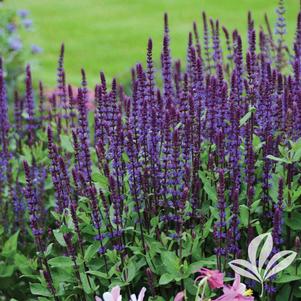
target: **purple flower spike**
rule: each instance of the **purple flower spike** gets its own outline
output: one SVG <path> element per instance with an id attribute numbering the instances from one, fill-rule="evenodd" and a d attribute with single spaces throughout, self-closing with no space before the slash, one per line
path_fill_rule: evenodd
<path id="1" fill-rule="evenodd" d="M 29 145 L 33 145 L 35 138 L 35 104 L 34 100 L 32 82 L 30 66 L 28 65 L 27 64 L 26 71 L 26 105 L 27 121 L 28 141 Z"/>
<path id="2" fill-rule="evenodd" d="M 24 161 L 23 163 L 26 179 L 26 188 L 25 195 L 27 200 L 29 213 L 30 217 L 30 226 L 35 239 L 36 246 L 39 251 L 43 251 L 42 236 L 43 232 L 39 224 L 39 214 L 38 210 L 39 206 L 37 198 L 33 184 L 32 175 L 30 168 L 27 161 Z"/>
<path id="3" fill-rule="evenodd" d="M 226 244 L 225 246 L 226 238 L 226 209 L 225 190 L 225 186 L 224 171 L 221 169 L 219 172 L 218 192 L 218 205 L 217 205 L 219 212 L 219 217 L 217 222 L 215 223 L 214 228 L 214 236 L 216 240 L 217 244 L 215 250 L 218 260 L 218 266 L 221 271 L 221 257 L 226 255 Z"/>

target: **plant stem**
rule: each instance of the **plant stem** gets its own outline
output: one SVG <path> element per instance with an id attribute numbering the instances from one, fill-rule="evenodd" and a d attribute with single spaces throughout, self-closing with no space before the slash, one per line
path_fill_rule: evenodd
<path id="1" fill-rule="evenodd" d="M 206 277 L 204 278 L 199 282 L 198 289 L 196 295 L 195 301 L 203 301 L 204 296 L 206 287 L 207 285 L 207 280 L 208 278 Z M 199 296 L 200 292 L 202 286 L 203 286 L 202 295 L 201 293 L 201 297 L 199 300 Z"/>
<path id="2" fill-rule="evenodd" d="M 261 282 L 261 293 L 260 298 L 262 298 L 264 294 L 264 284 L 265 283 Z"/>

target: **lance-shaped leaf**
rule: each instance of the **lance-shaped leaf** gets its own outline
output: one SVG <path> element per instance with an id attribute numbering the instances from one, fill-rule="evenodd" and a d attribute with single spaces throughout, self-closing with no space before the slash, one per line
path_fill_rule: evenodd
<path id="1" fill-rule="evenodd" d="M 262 268 L 272 251 L 273 247 L 273 239 L 271 234 L 269 234 L 266 239 L 262 248 L 259 256 L 259 260 L 258 269 L 259 273 L 261 272 Z"/>
<path id="2" fill-rule="evenodd" d="M 261 283 L 262 280 L 260 275 L 257 270 L 256 266 L 253 265 L 248 261 L 240 259 L 236 259 L 238 260 L 234 260 L 229 263 L 230 267 L 238 274 L 245 277 L 252 279 L 260 283 Z"/>
<path id="3" fill-rule="evenodd" d="M 265 280 L 269 279 L 272 276 L 287 268 L 294 260 L 297 254 L 296 252 L 292 251 L 282 251 L 274 255 L 267 265 L 263 278 Z M 278 262 L 277 264 L 275 263 Z"/>
<path id="4" fill-rule="evenodd" d="M 257 267 L 257 253 L 259 249 L 261 243 L 267 236 L 271 236 L 271 234 L 269 233 L 264 233 L 254 238 L 250 243 L 248 249 L 248 254 L 251 264 L 255 267 Z M 273 246 L 273 240 L 272 242 L 272 248 Z"/>

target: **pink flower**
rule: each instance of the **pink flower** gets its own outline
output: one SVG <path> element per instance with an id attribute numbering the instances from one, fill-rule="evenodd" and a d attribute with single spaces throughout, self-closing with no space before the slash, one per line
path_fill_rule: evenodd
<path id="1" fill-rule="evenodd" d="M 185 295 L 184 292 L 185 291 L 182 291 L 180 292 L 175 296 L 174 301 L 182 301 L 183 300 Z"/>
<path id="2" fill-rule="evenodd" d="M 120 293 L 120 287 L 118 286 L 114 286 L 116 287 L 112 288 L 111 292 L 105 292 L 103 295 L 103 300 L 106 301 L 121 301 L 122 299 L 122 297 Z M 95 301 L 102 301 L 102 299 L 101 298 L 96 296 L 95 299 Z"/>
<path id="3" fill-rule="evenodd" d="M 143 301 L 146 290 L 147 289 L 143 287 L 140 292 L 138 298 L 137 298 L 135 294 L 132 294 L 131 297 L 131 301 Z"/>
<path id="4" fill-rule="evenodd" d="M 235 281 L 234 281 L 232 286 L 224 286 L 223 291 L 224 294 L 217 299 L 213 300 L 216 301 L 254 301 L 254 297 L 251 296 L 252 292 L 251 290 L 246 290 L 246 285 L 242 283 L 240 283 L 240 277 L 237 273 L 235 276 Z"/>
<path id="5" fill-rule="evenodd" d="M 223 282 L 223 277 L 224 277 L 223 273 L 222 273 L 217 270 L 211 270 L 204 268 L 202 268 L 198 271 L 201 275 L 196 278 L 196 281 L 205 277 L 206 277 L 209 284 L 209 287 L 212 289 L 219 288 L 223 287 L 224 283 Z"/>

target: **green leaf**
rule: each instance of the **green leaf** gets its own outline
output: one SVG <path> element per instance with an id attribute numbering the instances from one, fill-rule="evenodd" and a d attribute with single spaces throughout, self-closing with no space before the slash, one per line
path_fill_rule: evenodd
<path id="1" fill-rule="evenodd" d="M 204 224 L 203 233 L 202 237 L 204 238 L 208 238 L 207 237 L 209 234 L 212 227 L 213 217 L 212 215 L 209 220 L 208 218 L 208 221 Z"/>
<path id="2" fill-rule="evenodd" d="M 219 211 L 217 207 L 210 206 L 210 209 L 211 217 L 213 217 L 213 219 L 218 219 L 219 217 Z"/>
<path id="3" fill-rule="evenodd" d="M 285 220 L 286 225 L 290 227 L 293 230 L 297 231 L 301 230 L 301 222 L 300 224 L 301 218 L 301 213 L 295 211 L 291 213 L 291 217 L 289 219 L 287 214 Z"/>
<path id="4" fill-rule="evenodd" d="M 32 274 L 34 271 L 36 267 L 27 257 L 22 254 L 16 253 L 14 259 L 16 267 L 20 270 L 23 275 L 25 275 Z"/>
<path id="5" fill-rule="evenodd" d="M 22 147 L 23 153 L 22 158 L 23 156 L 23 160 L 25 159 L 31 166 L 32 162 L 32 150 L 29 146 L 24 144 Z"/>
<path id="6" fill-rule="evenodd" d="M 192 245 L 192 249 L 191 252 L 193 260 L 197 260 L 200 259 L 201 255 L 200 249 L 201 247 L 202 241 L 201 243 L 200 237 L 196 237 L 196 238 L 191 241 L 193 241 Z"/>
<path id="7" fill-rule="evenodd" d="M 3 262 L 0 262 L 0 278 L 2 278 L 11 277 L 14 272 L 14 265 L 9 265 Z"/>
<path id="8" fill-rule="evenodd" d="M 105 273 L 98 271 L 90 271 L 92 270 L 88 271 L 85 273 L 93 275 L 100 278 L 106 279 L 110 279 L 110 276 Z"/>
<path id="9" fill-rule="evenodd" d="M 211 184 L 205 172 L 200 171 L 199 173 L 199 177 L 200 177 L 204 186 L 204 189 L 208 195 L 209 198 L 214 202 L 218 201 L 217 200 L 217 195 L 216 188 L 213 186 Z"/>
<path id="10" fill-rule="evenodd" d="M 276 295 L 276 301 L 280 301 L 289 300 L 290 291 L 290 287 L 287 283 L 286 285 L 284 285 Z"/>
<path id="11" fill-rule="evenodd" d="M 254 201 L 251 206 L 251 211 L 252 213 L 256 212 L 256 211 L 260 205 L 261 201 L 260 199 L 255 201 Z"/>
<path id="12" fill-rule="evenodd" d="M 58 212 L 52 211 L 51 210 L 51 215 L 56 219 L 54 220 L 61 221 L 61 216 Z M 57 231 L 59 230 L 55 230 L 53 231 Z"/>
<path id="13" fill-rule="evenodd" d="M 299 188 L 293 191 L 292 192 L 292 201 L 296 201 L 301 195 L 301 186 L 299 187 L 297 187 Z"/>
<path id="14" fill-rule="evenodd" d="M 297 141 L 292 144 L 293 158 L 292 158 L 294 162 L 296 162 L 300 161 L 301 157 L 301 139 L 300 137 Z"/>
<path id="15" fill-rule="evenodd" d="M 74 149 L 71 141 L 70 136 L 66 135 L 61 135 L 60 137 L 61 141 L 61 145 L 64 150 L 70 153 L 73 153 L 74 151 Z"/>
<path id="16" fill-rule="evenodd" d="M 186 289 L 190 294 L 195 296 L 197 292 L 197 288 L 193 280 L 194 279 L 188 278 L 184 280 L 184 284 Z"/>
<path id="17" fill-rule="evenodd" d="M 155 227 L 159 224 L 159 216 L 154 216 L 156 217 L 152 217 L 151 222 L 150 222 L 152 227 L 156 228 Z"/>
<path id="18" fill-rule="evenodd" d="M 47 297 L 51 297 L 52 295 L 48 289 L 49 288 L 44 287 L 42 284 L 38 283 L 30 283 L 30 290 L 33 295 L 37 295 Z"/>
<path id="19" fill-rule="evenodd" d="M 284 274 L 282 275 L 275 280 L 273 281 L 276 283 L 289 283 L 293 281 L 301 280 L 301 275 L 294 275 Z"/>
<path id="20" fill-rule="evenodd" d="M 126 281 L 129 282 L 131 282 L 133 280 L 136 275 L 136 271 L 137 271 L 135 264 L 133 261 L 130 261 L 127 267 L 127 277 Z"/>
<path id="21" fill-rule="evenodd" d="M 166 301 L 163 297 L 159 296 L 155 296 L 157 297 L 149 297 L 149 299 L 147 300 L 152 301 Z"/>
<path id="22" fill-rule="evenodd" d="M 247 121 L 251 118 L 252 114 L 252 113 L 256 112 L 256 108 L 254 107 L 250 107 L 248 112 L 240 119 L 240 127 L 241 127 L 246 124 Z"/>
<path id="23" fill-rule="evenodd" d="M 167 272 L 171 274 L 175 275 L 179 274 L 180 270 L 180 260 L 174 252 L 166 251 L 165 251 L 161 253 L 161 256 L 162 262 Z"/>
<path id="24" fill-rule="evenodd" d="M 301 148 L 299 149 L 294 153 L 293 157 L 293 161 L 295 162 L 299 162 L 301 159 Z"/>
<path id="25" fill-rule="evenodd" d="M 283 158 L 276 157 L 272 155 L 267 155 L 266 158 L 274 161 L 285 163 L 290 163 L 289 161 Z"/>
<path id="26" fill-rule="evenodd" d="M 169 283 L 174 280 L 173 275 L 171 275 L 167 273 L 163 274 L 160 278 L 159 283 L 160 285 L 164 285 Z"/>
<path id="27" fill-rule="evenodd" d="M 215 256 L 211 256 L 213 257 L 204 258 L 196 262 L 194 262 L 189 265 L 189 269 L 191 274 L 196 273 L 200 268 L 205 267 L 211 267 L 216 265 L 216 260 Z"/>
<path id="28" fill-rule="evenodd" d="M 253 143 L 254 151 L 257 152 L 261 149 L 264 144 L 264 142 L 261 142 L 260 138 L 256 135 L 254 133 L 253 138 Z"/>
<path id="29" fill-rule="evenodd" d="M 64 238 L 63 233 L 61 233 L 59 229 L 55 229 L 54 231 L 53 229 L 53 233 L 55 237 L 55 238 L 60 245 L 64 247 L 66 247 L 66 243 Z"/>
<path id="30" fill-rule="evenodd" d="M 84 259 L 89 262 L 97 253 L 99 249 L 100 245 L 98 241 L 95 241 L 94 243 L 89 246 L 86 250 L 84 255 Z"/>
<path id="31" fill-rule="evenodd" d="M 19 231 L 18 231 L 10 237 L 5 243 L 2 250 L 2 255 L 6 257 L 13 256 L 17 249 L 17 245 L 18 239 Z"/>
<path id="32" fill-rule="evenodd" d="M 249 218 L 249 208 L 245 205 L 241 205 L 239 206 L 240 212 L 240 218 L 241 222 L 244 227 L 247 227 Z"/>
<path id="33" fill-rule="evenodd" d="M 122 158 L 125 163 L 128 163 L 129 162 L 129 158 L 127 153 L 125 152 L 122 153 Z"/>
<path id="34" fill-rule="evenodd" d="M 108 180 L 106 176 L 100 173 L 100 172 L 97 168 L 93 168 L 92 179 L 97 185 L 98 183 L 99 189 L 100 187 L 103 191 L 107 191 L 108 189 Z"/>
<path id="35" fill-rule="evenodd" d="M 52 251 L 53 247 L 53 243 L 50 243 L 47 247 L 45 253 L 45 255 L 46 257 L 50 255 Z"/>
<path id="36" fill-rule="evenodd" d="M 87 273 L 82 272 L 81 274 L 80 272 L 80 277 L 83 288 L 83 290 L 84 290 L 86 294 L 90 294 L 94 292 L 93 291 L 89 284 L 88 278 L 86 274 Z"/>
<path id="37" fill-rule="evenodd" d="M 57 267 L 61 268 L 72 267 L 74 263 L 73 262 L 70 257 L 64 256 L 57 256 L 59 257 L 55 257 L 48 260 L 49 265 L 53 267 Z"/>
<path id="38" fill-rule="evenodd" d="M 253 224 L 255 227 L 258 234 L 262 234 L 263 233 L 263 229 L 259 221 L 257 221 L 254 223 Z"/>

